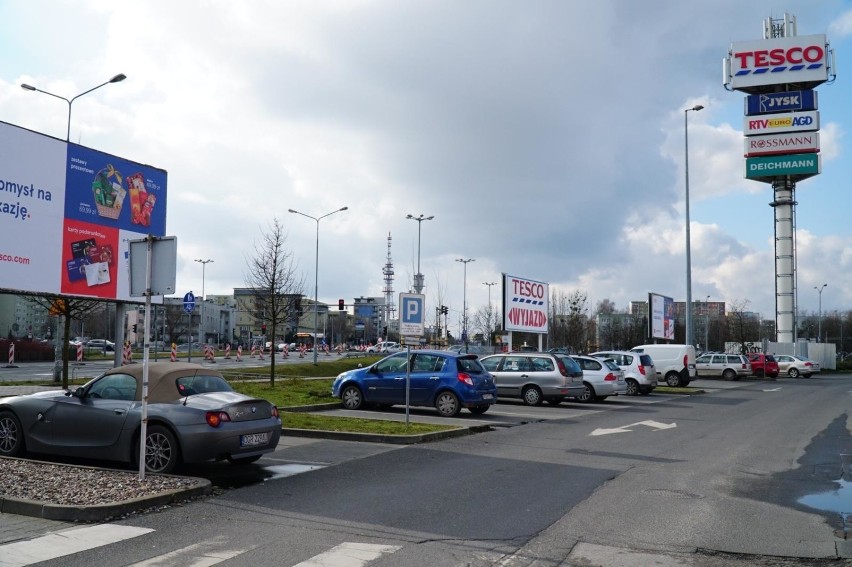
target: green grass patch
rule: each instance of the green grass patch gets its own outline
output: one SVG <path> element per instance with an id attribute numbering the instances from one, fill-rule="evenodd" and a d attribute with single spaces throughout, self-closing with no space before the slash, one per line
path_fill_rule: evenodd
<path id="1" fill-rule="evenodd" d="M 327 360 L 322 360 L 324 355 L 320 355 L 317 365 L 314 365 L 311 358 L 306 358 L 304 362 L 275 365 L 275 373 L 276 381 L 280 378 L 294 378 L 335 377 L 342 372 L 368 366 L 381 359 L 384 355 Z M 221 371 L 226 378 L 234 380 L 247 379 L 269 379 L 269 367 L 245 367 L 236 369 L 230 368 Z"/>
<path id="2" fill-rule="evenodd" d="M 304 413 L 286 412 L 281 412 L 282 426 L 287 428 L 319 430 L 343 432 L 370 433 L 388 435 L 412 435 L 459 429 L 458 427 L 445 425 L 420 423 L 411 422 L 407 425 L 403 422 L 392 421 L 328 416 Z"/>
<path id="3" fill-rule="evenodd" d="M 701 393 L 705 392 L 701 389 L 690 387 L 676 387 L 662 386 L 658 386 L 654 389 L 654 393 L 665 393 L 678 394 L 689 395 Z"/>
<path id="4" fill-rule="evenodd" d="M 312 405 L 326 403 L 332 403 L 339 400 L 331 395 L 331 386 L 334 379 L 328 378 L 312 379 L 308 380 L 300 378 L 285 378 L 276 379 L 274 386 L 270 386 L 269 381 L 232 381 L 231 385 L 238 392 L 254 397 L 265 399 L 280 407 Z"/>

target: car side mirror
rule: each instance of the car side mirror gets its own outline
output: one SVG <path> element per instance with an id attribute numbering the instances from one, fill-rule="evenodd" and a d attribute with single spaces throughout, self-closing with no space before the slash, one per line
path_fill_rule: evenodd
<path id="1" fill-rule="evenodd" d="M 66 395 L 70 395 L 74 397 L 81 398 L 83 398 L 84 392 L 84 387 L 79 387 L 70 392 L 70 389 Z"/>

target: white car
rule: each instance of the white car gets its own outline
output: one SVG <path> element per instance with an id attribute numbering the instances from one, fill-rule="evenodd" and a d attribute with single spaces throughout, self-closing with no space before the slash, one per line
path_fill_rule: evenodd
<path id="1" fill-rule="evenodd" d="M 611 395 L 627 395 L 627 384 L 624 376 L 624 371 L 610 359 L 601 359 L 589 356 L 573 355 L 570 357 L 577 362 L 583 371 L 584 392 L 575 399 L 581 402 L 603 401 Z"/>
<path id="2" fill-rule="evenodd" d="M 649 354 L 614 350 L 591 353 L 594 358 L 608 358 L 612 360 L 625 372 L 625 379 L 627 383 L 627 395 L 633 396 L 639 394 L 646 395 L 651 393 L 658 385 L 656 370 L 651 356 Z"/>
<path id="3" fill-rule="evenodd" d="M 382 341 L 371 346 L 367 347 L 366 352 L 371 353 L 378 353 L 387 352 L 385 349 L 392 345 L 397 345 L 399 344 L 389 341 Z"/>
<path id="4" fill-rule="evenodd" d="M 818 362 L 799 356 L 780 354 L 776 354 L 774 359 L 778 362 L 780 374 L 786 373 L 792 378 L 797 378 L 801 376 L 808 379 L 812 374 L 820 372 L 820 365 Z"/>

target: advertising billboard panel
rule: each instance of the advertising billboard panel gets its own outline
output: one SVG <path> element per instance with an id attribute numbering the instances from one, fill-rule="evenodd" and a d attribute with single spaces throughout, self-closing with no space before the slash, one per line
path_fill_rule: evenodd
<path id="1" fill-rule="evenodd" d="M 0 122 L 0 220 L 0 289 L 22 292 L 71 295 L 116 300 L 131 301 L 128 265 L 128 241 L 149 236 L 164 236 L 166 223 L 166 171 L 137 163 Z"/>
<path id="2" fill-rule="evenodd" d="M 817 110 L 817 91 L 813 90 L 804 90 L 802 91 L 789 91 L 774 93 L 766 93 L 754 95 L 749 95 L 745 97 L 745 115 L 749 116 L 772 113 Z"/>
<path id="3" fill-rule="evenodd" d="M 650 325 L 649 333 L 652 339 L 670 340 L 674 340 L 675 323 L 674 302 L 672 298 L 653 293 L 649 293 Z"/>
<path id="4" fill-rule="evenodd" d="M 504 322 L 504 331 L 520 331 L 546 334 L 548 330 L 549 284 L 506 274 L 503 274 Z"/>
<path id="5" fill-rule="evenodd" d="M 796 132 L 815 131 L 819 130 L 819 111 L 807 111 L 803 112 L 770 115 L 759 117 L 744 117 L 743 125 L 743 131 L 746 136 L 781 133 L 788 132 Z"/>
<path id="6" fill-rule="evenodd" d="M 744 153 L 745 157 L 788 154 L 815 153 L 820 151 L 818 132 L 805 132 L 803 133 L 790 133 L 748 137 L 744 139 L 745 144 Z"/>
<path id="7" fill-rule="evenodd" d="M 798 181 L 820 173 L 821 169 L 820 155 L 812 154 L 801 154 L 746 158 L 746 178 L 750 179 L 771 178 L 788 175 L 795 176 Z"/>
<path id="8" fill-rule="evenodd" d="M 733 43 L 730 47 L 727 74 L 724 82 L 734 90 L 748 90 L 758 87 L 794 83 L 813 87 L 828 80 L 828 50 L 825 34 L 782 37 Z"/>

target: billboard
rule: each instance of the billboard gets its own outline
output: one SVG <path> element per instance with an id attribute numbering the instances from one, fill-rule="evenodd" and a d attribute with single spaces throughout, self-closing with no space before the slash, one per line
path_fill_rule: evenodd
<path id="1" fill-rule="evenodd" d="M 549 284 L 537 281 L 509 275 L 503 273 L 503 297 L 504 301 L 503 310 L 504 315 L 503 328 L 507 331 L 520 331 L 546 334 L 548 332 Z"/>
<path id="2" fill-rule="evenodd" d="M 769 178 L 770 183 L 776 176 L 794 176 L 797 181 L 819 174 L 821 170 L 820 155 L 811 153 L 807 154 L 784 155 L 761 157 L 751 157 L 746 159 L 746 179 L 752 179 Z"/>
<path id="3" fill-rule="evenodd" d="M 674 340 L 675 323 L 674 302 L 672 298 L 653 293 L 649 293 L 649 308 L 650 312 L 649 323 L 650 326 L 649 333 L 652 339 L 670 340 Z"/>
<path id="4" fill-rule="evenodd" d="M 754 95 L 749 95 L 745 97 L 745 116 L 756 115 L 771 113 L 817 110 L 817 91 L 813 90 L 804 90 L 802 91 L 787 91 L 775 93 L 766 93 Z"/>
<path id="5" fill-rule="evenodd" d="M 0 269 L 0 289 L 21 292 L 70 295 L 114 300 L 131 301 L 129 279 L 129 241 L 149 236 L 164 236 L 166 224 L 166 171 L 30 131 L 4 122 L 0 122 Z"/>
<path id="6" fill-rule="evenodd" d="M 789 132 L 797 132 L 814 131 L 819 130 L 819 111 L 806 111 L 796 113 L 776 114 L 759 117 L 744 117 L 743 124 L 743 129 L 746 136 L 765 134 L 771 134 Z"/>
<path id="7" fill-rule="evenodd" d="M 811 153 L 820 152 L 819 132 L 805 132 L 803 133 L 790 133 L 747 137 L 745 140 L 744 157 L 788 154 Z"/>
<path id="8" fill-rule="evenodd" d="M 814 87 L 828 80 L 828 48 L 825 35 L 816 35 L 783 37 L 732 43 L 729 50 L 729 56 L 724 61 L 724 83 L 734 90 L 755 91 L 761 87 L 794 83 L 810 88 Z"/>

